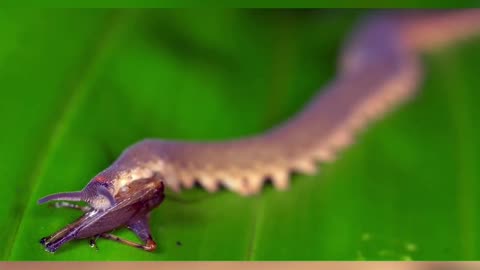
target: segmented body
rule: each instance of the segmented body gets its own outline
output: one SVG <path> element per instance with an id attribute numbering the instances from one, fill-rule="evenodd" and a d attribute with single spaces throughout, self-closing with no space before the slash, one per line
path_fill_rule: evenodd
<path id="1" fill-rule="evenodd" d="M 165 141 L 152 139 L 142 141 L 128 148 L 118 160 L 107 171 L 120 174 L 159 173 L 164 177 L 167 186 L 175 190 L 192 187 L 196 181 L 207 190 L 214 193 L 221 185 L 232 191 L 245 195 L 255 194 L 260 191 L 265 179 L 270 179 L 278 189 L 287 189 L 289 181 L 289 174 L 293 171 L 304 173 L 315 173 L 318 163 L 332 161 L 340 150 L 353 142 L 355 134 L 367 124 L 412 96 L 415 92 L 422 77 L 422 71 L 419 61 L 419 52 L 436 48 L 470 35 L 480 29 L 480 10 L 463 10 L 456 11 L 421 12 L 393 14 L 381 14 L 363 22 L 350 38 L 341 55 L 337 76 L 297 115 L 275 128 L 257 136 L 228 141 L 205 143 Z M 117 187 L 121 186 L 120 182 L 113 181 Z"/>
<path id="2" fill-rule="evenodd" d="M 454 11 L 429 11 L 381 14 L 363 22 L 348 40 L 340 58 L 337 75 L 302 111 L 281 125 L 256 136 L 218 142 L 187 142 L 150 139 L 144 140 L 126 149 L 113 164 L 93 178 L 82 191 L 53 194 L 40 199 L 39 203 L 55 200 L 85 201 L 91 206 L 80 219 L 50 236 L 42 238 L 41 242 L 47 251 L 54 252 L 61 246 L 72 239 L 99 237 L 113 240 L 149 251 L 155 250 L 156 245 L 150 233 L 148 222 L 150 211 L 162 203 L 164 185 L 173 189 L 190 188 L 197 182 L 208 191 L 215 192 L 221 186 L 243 195 L 251 195 L 260 191 L 266 179 L 270 179 L 277 189 L 287 189 L 291 172 L 314 173 L 318 163 L 333 161 L 339 151 L 354 141 L 354 136 L 370 122 L 413 96 L 418 88 L 422 75 L 419 56 L 420 52 L 442 46 L 480 31 L 480 10 L 458 10 Z M 142 244 L 137 244 L 107 233 L 115 228 L 127 226 L 142 240 Z"/>

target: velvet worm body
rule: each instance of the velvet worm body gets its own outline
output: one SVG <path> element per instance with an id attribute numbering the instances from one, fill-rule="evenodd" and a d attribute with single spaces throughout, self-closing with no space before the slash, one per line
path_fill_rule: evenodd
<path id="1" fill-rule="evenodd" d="M 51 201 L 84 201 L 91 207 L 81 207 L 68 203 L 57 203 L 57 206 L 77 208 L 85 212 L 81 218 L 51 236 L 43 238 L 41 242 L 47 251 L 54 252 L 69 240 L 101 237 L 150 251 L 157 247 L 150 233 L 148 219 L 150 211 L 159 205 L 164 197 L 164 186 L 176 190 L 193 187 L 196 182 L 210 192 L 215 192 L 222 186 L 241 195 L 251 195 L 260 192 L 266 179 L 270 179 L 278 190 L 288 189 L 290 172 L 297 172 L 310 174 L 315 173 L 317 162 L 328 162 L 335 159 L 339 151 L 353 142 L 356 134 L 370 122 L 412 97 L 418 88 L 422 75 L 419 53 L 437 48 L 468 37 L 480 31 L 480 9 L 473 10 L 388 12 L 373 16 L 361 22 L 357 30 L 347 39 L 340 57 L 337 75 L 302 111 L 281 125 L 256 136 L 227 141 L 203 143 L 146 139 L 131 146 L 109 167 L 93 178 L 82 191 L 54 194 L 40 199 L 39 204 Z M 143 242 L 139 244 L 116 237 L 108 232 L 123 226 L 130 228 Z"/>

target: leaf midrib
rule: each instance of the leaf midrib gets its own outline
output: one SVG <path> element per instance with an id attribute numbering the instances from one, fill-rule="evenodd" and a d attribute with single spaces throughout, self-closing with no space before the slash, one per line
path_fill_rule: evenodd
<path id="1" fill-rule="evenodd" d="M 119 24 L 119 20 L 126 16 L 120 16 L 119 11 L 115 10 L 106 15 L 105 25 L 98 35 L 98 38 L 89 51 L 87 60 L 80 66 L 77 78 L 70 84 L 72 86 L 69 96 L 66 100 L 61 100 L 58 112 L 60 112 L 56 121 L 52 122 L 49 126 L 52 127 L 50 134 L 47 136 L 48 140 L 45 144 L 31 167 L 33 168 L 32 172 L 25 183 L 25 193 L 30 195 L 25 197 L 29 199 L 24 202 L 22 206 L 16 220 L 12 221 L 12 231 L 10 239 L 5 243 L 3 259 L 11 259 L 18 234 L 24 223 L 25 213 L 29 206 L 35 204 L 36 200 L 33 195 L 38 188 L 41 178 L 45 175 L 47 167 L 52 155 L 59 146 L 60 142 L 67 130 L 69 125 L 88 93 L 89 86 L 104 58 L 109 44 L 116 29 Z"/>

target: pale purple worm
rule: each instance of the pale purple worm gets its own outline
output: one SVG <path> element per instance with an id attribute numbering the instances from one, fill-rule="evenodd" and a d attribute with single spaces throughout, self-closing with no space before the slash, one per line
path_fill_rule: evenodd
<path id="1" fill-rule="evenodd" d="M 266 179 L 270 179 L 276 188 L 283 190 L 288 187 L 290 172 L 313 174 L 317 170 L 316 162 L 328 162 L 333 160 L 341 149 L 352 143 L 356 134 L 368 123 L 411 97 L 415 92 L 422 76 L 422 69 L 419 62 L 419 53 L 439 47 L 480 32 L 480 9 L 450 11 L 410 11 L 398 13 L 382 13 L 362 22 L 359 27 L 347 41 L 341 56 L 337 75 L 300 113 L 283 124 L 259 135 L 235 140 L 202 143 L 149 139 L 141 141 L 131 146 L 109 167 L 94 177 L 82 191 L 54 194 L 40 199 L 39 203 L 55 200 L 86 201 L 91 207 L 83 217 L 64 229 L 49 237 L 42 239 L 42 243 L 48 251 L 53 252 L 64 243 L 74 238 L 103 237 L 152 251 L 156 246 L 149 233 L 148 212 L 162 202 L 164 185 L 176 190 L 193 187 L 196 182 L 212 193 L 221 186 L 243 195 L 251 195 L 260 191 Z M 120 226 L 127 226 L 135 232 L 145 244 L 132 243 L 107 233 Z"/>

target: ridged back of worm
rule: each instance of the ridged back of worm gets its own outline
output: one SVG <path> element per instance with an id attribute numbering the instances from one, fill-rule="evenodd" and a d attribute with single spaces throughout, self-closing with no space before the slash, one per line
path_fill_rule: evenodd
<path id="1" fill-rule="evenodd" d="M 187 142 L 150 139 L 142 141 L 128 148 L 112 166 L 112 169 L 133 172 L 152 171 L 163 176 L 167 186 L 175 190 L 192 187 L 196 181 L 207 190 L 213 192 L 221 186 L 243 195 L 255 194 L 260 191 L 266 179 L 270 179 L 276 188 L 284 189 L 288 188 L 290 172 L 298 172 L 311 174 L 316 172 L 318 163 L 329 162 L 336 158 L 340 150 L 353 143 L 358 132 L 371 122 L 410 98 L 417 90 L 422 77 L 419 53 L 426 50 L 430 50 L 467 37 L 480 30 L 480 10 L 459 10 L 453 11 L 389 13 L 380 14 L 362 22 L 359 28 L 346 40 L 346 44 L 340 56 L 338 72 L 335 78 L 315 96 L 313 100 L 299 113 L 282 124 L 257 136 L 218 142 Z"/>

